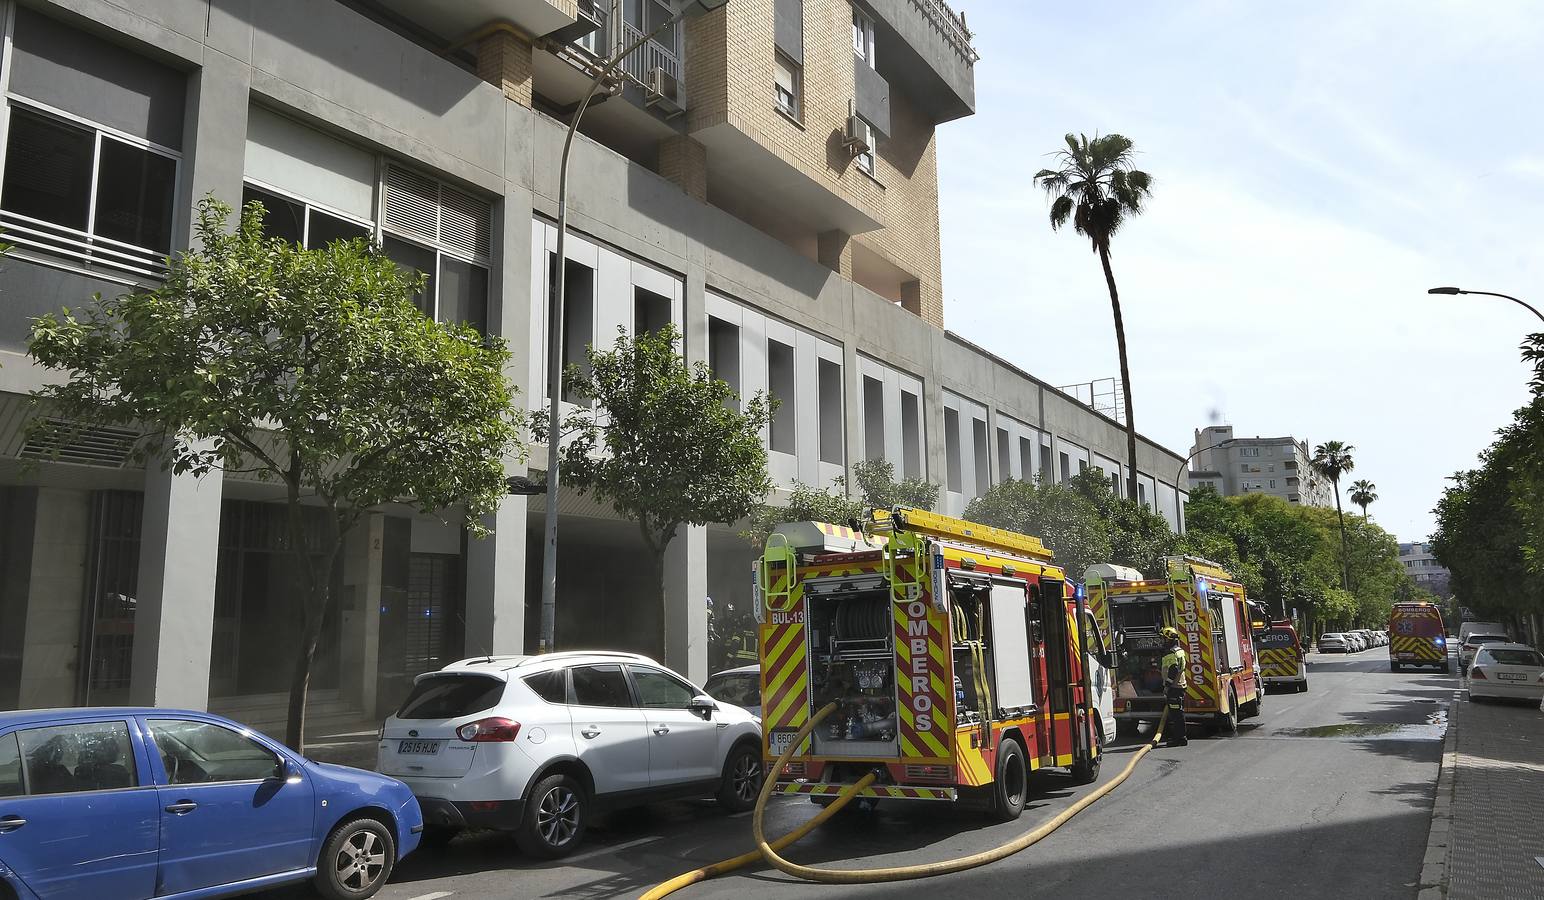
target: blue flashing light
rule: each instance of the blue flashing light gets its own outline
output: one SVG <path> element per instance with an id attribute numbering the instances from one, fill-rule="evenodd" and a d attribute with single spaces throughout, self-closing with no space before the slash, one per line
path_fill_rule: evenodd
<path id="1" fill-rule="evenodd" d="M 1445 638 L 1440 636 L 1435 639 L 1435 643 L 1439 646 L 1445 646 Z"/>

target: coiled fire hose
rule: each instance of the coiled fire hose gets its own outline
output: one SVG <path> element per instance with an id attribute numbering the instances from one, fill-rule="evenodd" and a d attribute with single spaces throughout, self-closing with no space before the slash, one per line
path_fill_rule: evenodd
<path id="1" fill-rule="evenodd" d="M 802 866 L 784 859 L 776 852 L 799 840 L 839 811 L 878 778 L 878 772 L 871 772 L 842 791 L 828 807 L 798 828 L 770 843 L 766 840 L 763 818 L 766 804 L 775 788 L 776 777 L 811 731 L 838 706 L 833 702 L 817 712 L 799 731 L 768 772 L 754 808 L 753 829 L 757 850 L 679 875 L 656 886 L 640 896 L 640 900 L 657 900 L 683 888 L 763 859 L 785 873 L 814 882 L 833 884 L 878 883 L 917 879 L 959 872 L 1001 860 L 1032 846 L 1124 782 L 1144 756 L 1161 740 L 1168 713 L 1165 707 L 1152 738 L 1138 750 L 1120 773 L 1045 823 L 998 847 L 970 855 L 932 863 L 885 868 L 838 870 Z"/>

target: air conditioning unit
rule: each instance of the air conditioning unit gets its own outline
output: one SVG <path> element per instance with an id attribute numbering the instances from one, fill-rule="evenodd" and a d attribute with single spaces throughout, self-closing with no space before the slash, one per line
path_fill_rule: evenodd
<path id="1" fill-rule="evenodd" d="M 844 144 L 851 155 L 856 156 L 871 151 L 874 145 L 874 140 L 871 126 L 859 116 L 851 115 L 847 118 L 844 136 Z"/>
<path id="2" fill-rule="evenodd" d="M 646 105 L 659 108 L 669 116 L 677 115 L 683 111 L 679 101 L 679 83 L 675 75 L 661 67 L 650 68 L 647 82 L 648 90 Z"/>

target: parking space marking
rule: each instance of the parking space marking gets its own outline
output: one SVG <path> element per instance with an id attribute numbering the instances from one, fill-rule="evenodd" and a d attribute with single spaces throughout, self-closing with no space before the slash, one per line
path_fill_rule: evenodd
<path id="1" fill-rule="evenodd" d="M 610 845 L 596 848 L 590 851 L 563 858 L 560 863 L 566 865 L 597 856 L 618 852 L 662 840 L 662 836 L 641 838 L 615 845 Z"/>
<path id="2" fill-rule="evenodd" d="M 443 900 L 443 898 L 452 896 L 454 892 L 446 891 L 438 891 L 411 898 L 408 900 Z"/>

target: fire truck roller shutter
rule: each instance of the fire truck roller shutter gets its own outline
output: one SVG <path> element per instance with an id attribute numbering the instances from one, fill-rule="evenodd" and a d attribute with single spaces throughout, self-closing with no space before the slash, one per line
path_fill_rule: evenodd
<path id="1" fill-rule="evenodd" d="M 1031 706 L 1034 701 L 1030 648 L 1025 616 L 1027 598 L 1026 585 L 1021 581 L 1003 580 L 992 583 L 989 605 L 993 670 L 993 690 L 997 706 L 1006 709 Z"/>

